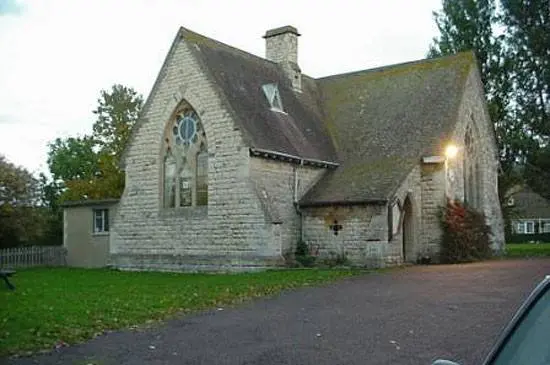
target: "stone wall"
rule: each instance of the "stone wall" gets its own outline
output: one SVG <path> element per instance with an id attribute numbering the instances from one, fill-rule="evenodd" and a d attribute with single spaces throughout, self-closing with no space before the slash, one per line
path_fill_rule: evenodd
<path id="1" fill-rule="evenodd" d="M 227 107 L 219 91 L 211 82 L 193 54 L 193 50 L 182 39 L 177 39 L 171 49 L 143 113 L 143 117 L 126 153 L 126 187 L 119 204 L 119 211 L 113 222 L 111 237 L 112 264 L 125 269 L 157 269 L 155 262 L 164 261 L 166 267 L 186 269 L 186 264 L 181 259 L 182 255 L 202 263 L 210 257 L 216 262 L 218 256 L 246 265 L 255 266 L 261 265 L 261 258 L 265 258 L 265 264 L 269 265 L 281 258 L 280 239 L 256 193 L 256 189 L 249 177 L 250 150 L 244 145 L 241 133 L 233 123 L 231 110 Z M 208 206 L 173 208 L 163 208 L 162 203 L 162 144 L 163 132 L 175 109 L 182 100 L 186 100 L 199 115 L 205 130 L 209 151 Z"/>
<path id="2" fill-rule="evenodd" d="M 485 97 L 483 93 L 483 87 L 477 75 L 478 70 L 474 69 L 467 80 L 465 92 L 458 114 L 458 123 L 452 137 L 452 142 L 459 146 L 459 153 L 455 159 L 449 159 L 447 163 L 447 195 L 451 198 L 464 200 L 464 173 L 463 169 L 464 149 L 464 141 L 467 128 L 472 130 L 474 138 L 473 140 L 475 156 L 469 157 L 480 165 L 475 208 L 484 213 L 492 231 L 492 248 L 498 251 L 502 250 L 504 242 L 504 226 L 498 194 L 498 153 L 493 125 L 486 110 Z"/>
<path id="3" fill-rule="evenodd" d="M 440 210 L 446 203 L 446 167 L 445 163 L 426 163 L 421 166 L 421 218 L 421 235 L 422 255 L 428 256 L 436 260 L 439 253 L 442 235 L 442 230 L 439 217 Z"/>
<path id="4" fill-rule="evenodd" d="M 313 186 L 326 171 L 326 169 L 315 167 L 299 165 L 287 162 L 277 161 L 261 158 L 250 158 L 250 176 L 253 182 L 257 187 L 258 195 L 264 198 L 266 207 L 274 224 L 281 224 L 277 229 L 280 235 L 283 255 L 294 252 L 298 240 L 300 236 L 300 219 L 296 209 L 295 202 L 300 200 L 305 193 Z M 297 193 L 294 192 L 297 186 Z"/>
<path id="5" fill-rule="evenodd" d="M 308 244 L 313 252 L 319 255 L 320 259 L 336 255 L 345 254 L 352 264 L 369 267 L 380 267 L 399 262 L 400 253 L 388 241 L 388 213 L 386 205 L 365 205 L 361 206 L 319 207 L 302 208 L 302 218 L 303 222 L 302 235 L 304 242 Z M 335 224 L 342 225 L 336 236 L 330 226 Z"/>
<path id="6" fill-rule="evenodd" d="M 303 208 L 301 220 L 293 204 L 326 170 L 252 157 L 240 131 L 235 125 L 232 112 L 220 91 L 210 80 L 193 53 L 201 50 L 189 46 L 181 39 L 175 40 L 146 105 L 140 122 L 125 156 L 126 186 L 111 228 L 110 247 L 112 262 L 115 266 L 127 269 L 190 269 L 195 270 L 237 266 L 252 268 L 280 264 L 284 253 L 292 251 L 302 229 L 302 238 L 324 256 L 345 251 L 352 262 L 362 265 L 379 266 L 401 262 L 403 255 L 403 229 L 389 235 L 388 205 L 369 205 L 349 207 Z M 162 207 L 162 135 L 176 107 L 183 100 L 187 101 L 201 118 L 209 148 L 208 206 L 173 208 Z M 437 216 L 440 206 L 445 203 L 445 196 L 464 198 L 463 170 L 459 159 L 445 163 L 422 164 L 413 170 L 389 200 L 390 205 L 396 199 L 403 203 L 408 196 L 412 199 L 415 232 L 412 246 L 405 248 L 407 258 L 438 252 L 441 230 Z M 487 216 L 493 230 L 493 244 L 495 248 L 502 247 L 503 227 L 497 189 L 497 155 L 492 126 L 487 115 L 479 79 L 474 72 L 470 76 L 459 111 L 459 123 L 451 139 L 458 145 L 462 145 L 467 124 L 475 124 L 477 135 L 477 159 L 482 167 L 480 186 L 480 208 Z M 343 229 L 336 236 L 330 226 L 336 219 Z M 296 175 L 299 182 L 296 197 L 294 190 Z"/>
<path id="7" fill-rule="evenodd" d="M 291 62 L 297 65 L 298 61 L 298 36 L 292 32 L 288 32 L 266 37 L 266 58 L 276 63 L 284 63 Z"/>
<path id="8" fill-rule="evenodd" d="M 422 241 L 422 200 L 421 167 L 417 166 L 411 171 L 400 186 L 396 191 L 391 201 L 393 204 L 397 203 L 400 208 L 400 213 L 399 226 L 397 232 L 391 235 L 391 239 L 390 244 L 393 249 L 393 257 L 399 256 L 399 262 L 403 262 L 404 257 L 407 262 L 416 262 L 419 255 L 424 254 L 426 249 Z M 404 204 L 408 198 L 410 201 L 412 212 L 411 221 L 412 227 L 412 234 L 410 238 L 410 242 L 403 243 L 403 227 L 405 215 L 404 208 Z M 391 204 L 389 209 L 392 209 Z"/>

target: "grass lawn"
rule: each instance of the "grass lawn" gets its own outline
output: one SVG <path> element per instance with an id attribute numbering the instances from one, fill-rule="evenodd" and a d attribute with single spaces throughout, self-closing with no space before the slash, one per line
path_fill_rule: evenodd
<path id="1" fill-rule="evenodd" d="M 530 243 L 522 243 L 518 244 L 506 244 L 506 257 L 516 258 L 523 257 L 533 257 L 550 256 L 550 243 L 542 243 L 538 244 Z"/>
<path id="2" fill-rule="evenodd" d="M 166 318 L 178 312 L 186 312 L 238 303 L 250 298 L 275 294 L 285 289 L 322 283 L 357 274 L 359 271 L 341 270 L 305 270 L 269 271 L 256 273 L 215 275 L 142 272 L 121 272 L 105 269 L 39 268 L 18 270 L 12 281 L 18 289 L 11 291 L 0 281 L 0 357 L 12 354 L 24 354 L 43 349 L 51 349 L 60 341 L 71 344 L 91 338 L 105 330 L 124 328 Z"/>

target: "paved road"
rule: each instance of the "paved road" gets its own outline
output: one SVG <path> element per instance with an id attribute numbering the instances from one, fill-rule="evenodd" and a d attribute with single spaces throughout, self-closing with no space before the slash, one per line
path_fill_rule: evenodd
<path id="1" fill-rule="evenodd" d="M 127 331 L 111 333 L 81 345 L 65 348 L 50 354 L 7 361 L 10 365 L 37 364 L 117 365 L 162 364 L 312 364 L 317 365 L 332 364 L 430 364 L 433 359 L 442 357 L 468 364 L 479 363 L 501 329 L 524 298 L 545 274 L 550 274 L 550 260 L 503 261 L 465 265 L 412 267 L 356 277 L 318 288 L 307 288 L 284 293 L 274 298 L 258 300 L 236 308 L 228 308 L 171 320 L 156 328 L 138 332 Z"/>

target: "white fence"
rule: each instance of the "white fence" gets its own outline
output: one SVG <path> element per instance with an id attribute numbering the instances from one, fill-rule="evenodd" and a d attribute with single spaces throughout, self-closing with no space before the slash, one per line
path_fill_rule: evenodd
<path id="1" fill-rule="evenodd" d="M 66 266 L 66 249 L 62 246 L 28 246 L 24 247 L 18 247 L 14 248 L 0 249 L 0 268 L 18 268 L 40 266 Z"/>

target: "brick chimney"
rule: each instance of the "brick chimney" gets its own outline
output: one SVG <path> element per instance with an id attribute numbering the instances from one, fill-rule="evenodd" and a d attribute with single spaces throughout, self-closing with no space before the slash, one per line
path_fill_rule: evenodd
<path id="1" fill-rule="evenodd" d="M 292 83 L 293 89 L 297 92 L 301 92 L 301 71 L 298 65 L 298 38 L 300 35 L 295 27 L 288 26 L 272 29 L 267 31 L 263 38 L 266 38 L 266 58 L 281 65 L 286 75 Z"/>

